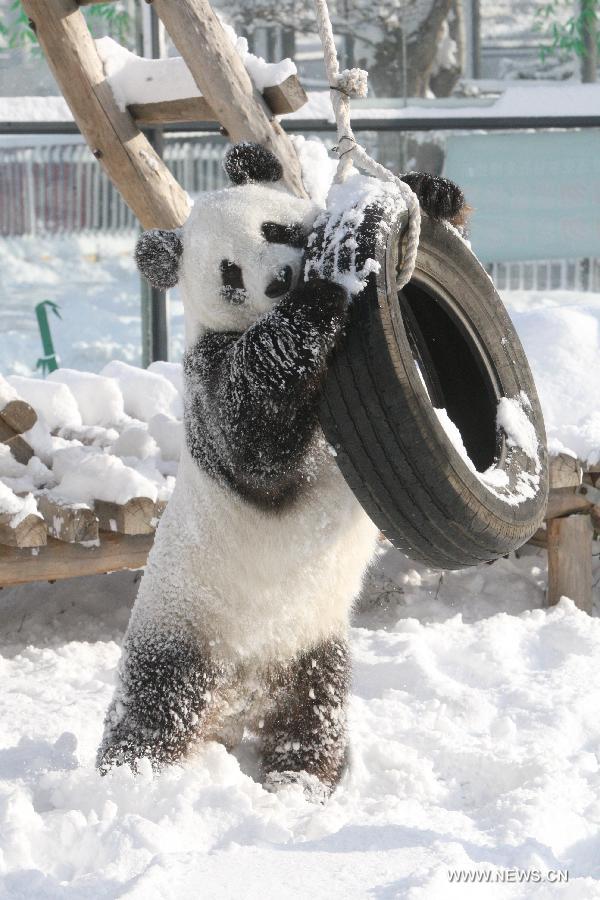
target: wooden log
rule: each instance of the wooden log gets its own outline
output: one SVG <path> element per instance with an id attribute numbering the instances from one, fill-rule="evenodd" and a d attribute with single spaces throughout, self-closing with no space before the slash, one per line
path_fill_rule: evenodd
<path id="1" fill-rule="evenodd" d="M 217 116 L 204 97 L 191 97 L 177 100 L 135 104 L 128 105 L 128 111 L 138 126 L 217 121 Z M 296 111 L 306 103 L 308 98 L 296 75 L 292 75 L 279 85 L 265 88 L 263 96 L 269 108 L 274 115 L 281 115 Z"/>
<path id="2" fill-rule="evenodd" d="M 201 93 L 233 141 L 247 140 L 257 142 L 271 149 L 282 163 L 285 182 L 291 191 L 302 198 L 306 196 L 302 181 L 300 163 L 290 140 L 269 110 L 265 101 L 253 84 L 238 54 L 227 37 L 221 24 L 207 0 L 154 0 L 153 6 L 190 71 Z"/>
<path id="3" fill-rule="evenodd" d="M 282 115 L 294 112 L 304 106 L 308 99 L 307 95 L 296 75 L 291 75 L 280 84 L 266 87 L 263 92 L 263 97 L 272 113 L 276 115 Z"/>
<path id="4" fill-rule="evenodd" d="M 37 415 L 35 411 L 29 404 L 22 400 L 18 399 L 9 401 L 0 412 L 0 440 L 5 440 L 2 436 L 3 429 L 9 429 L 14 433 L 21 434 L 33 427 L 37 420 Z"/>
<path id="5" fill-rule="evenodd" d="M 31 447 L 20 434 L 15 434 L 14 436 L 3 441 L 9 447 L 14 458 L 25 466 L 35 453 Z"/>
<path id="6" fill-rule="evenodd" d="M 128 113 L 119 109 L 106 79 L 96 47 L 76 0 L 23 0 L 23 7 L 32 24 L 53 73 L 71 109 L 79 128 L 92 151 L 144 228 L 174 228 L 183 224 L 189 213 L 187 196 L 145 137 L 139 130 Z"/>
<path id="7" fill-rule="evenodd" d="M 62 504 L 44 494 L 39 494 L 36 498 L 39 512 L 44 518 L 48 534 L 54 538 L 68 543 L 83 542 L 92 542 L 98 540 L 99 526 L 98 520 L 94 512 L 88 507 Z"/>
<path id="8" fill-rule="evenodd" d="M 581 609 L 591 614 L 592 610 L 592 546 L 593 528 L 589 515 L 573 515 L 563 518 L 554 518 L 547 523 L 548 557 L 548 582 L 547 601 L 548 605 L 555 605 L 563 595 L 568 597 Z"/>
<path id="9" fill-rule="evenodd" d="M 131 499 L 124 504 L 119 504 L 100 500 L 96 500 L 94 504 L 94 511 L 98 517 L 100 530 L 104 532 L 115 532 L 130 535 L 142 535 L 154 533 L 156 525 L 155 502 L 145 497 L 137 497 Z"/>
<path id="10" fill-rule="evenodd" d="M 582 467 L 578 459 L 566 454 L 560 454 L 551 458 L 550 462 L 549 471 L 550 488 L 564 488 L 581 484 L 582 478 Z"/>
<path id="11" fill-rule="evenodd" d="M 15 526 L 3 516 L 0 522 L 0 544 L 11 547 L 22 548 L 33 548 L 42 546 L 46 544 L 46 528 L 44 520 L 36 515 L 30 513 Z"/>
<path id="12" fill-rule="evenodd" d="M 39 581 L 50 581 L 88 575 L 92 575 L 125 569 L 140 569 L 145 565 L 153 540 L 153 536 L 127 536 L 116 534 L 102 534 L 100 546 L 88 548 L 76 543 L 66 543 L 49 537 L 47 546 L 43 547 L 34 555 L 30 551 L 0 546 L 0 586 L 7 586 Z"/>

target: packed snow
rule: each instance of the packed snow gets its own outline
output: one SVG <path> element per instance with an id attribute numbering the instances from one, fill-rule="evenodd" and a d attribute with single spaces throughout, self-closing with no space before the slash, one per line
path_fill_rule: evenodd
<path id="1" fill-rule="evenodd" d="M 109 84 L 119 107 L 124 110 L 128 105 L 167 101 L 202 96 L 183 58 L 173 57 L 155 60 L 139 57 L 108 36 L 95 41 Z M 239 55 L 255 86 L 261 93 L 266 87 L 280 84 L 298 71 L 290 58 L 277 63 L 267 63 L 264 59 L 249 52 L 247 39 L 237 36 L 232 27 L 222 23 L 227 37 Z"/>

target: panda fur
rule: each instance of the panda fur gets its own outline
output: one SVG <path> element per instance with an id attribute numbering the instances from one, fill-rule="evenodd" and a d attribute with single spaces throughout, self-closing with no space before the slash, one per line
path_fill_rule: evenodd
<path id="1" fill-rule="evenodd" d="M 225 166 L 236 185 L 200 196 L 184 228 L 175 232 L 153 231 L 143 234 L 136 250 L 138 265 L 150 282 L 162 288 L 180 282 L 184 302 L 186 337 L 184 364 L 186 437 L 174 493 L 161 520 L 126 633 L 115 695 L 108 711 L 97 763 L 101 772 L 148 756 L 155 768 L 182 759 L 198 741 L 216 739 L 233 748 L 247 727 L 259 737 L 265 783 L 270 789 L 293 781 L 321 799 L 338 783 L 346 762 L 346 704 L 351 674 L 347 640 L 350 612 L 375 547 L 377 531 L 344 481 L 319 426 L 317 412 L 326 363 L 343 327 L 348 298 L 343 288 L 324 280 L 302 280 L 303 247 L 320 208 L 310 201 L 293 197 L 278 184 L 282 172 L 274 156 L 256 145 L 242 144 L 230 149 Z"/>

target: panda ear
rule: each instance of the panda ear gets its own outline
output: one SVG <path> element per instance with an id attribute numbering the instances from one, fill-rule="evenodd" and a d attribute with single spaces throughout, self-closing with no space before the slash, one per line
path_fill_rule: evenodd
<path id="1" fill-rule="evenodd" d="M 249 182 L 276 182 L 282 178 L 283 172 L 281 164 L 275 155 L 268 149 L 257 143 L 241 142 L 234 145 L 227 151 L 223 165 L 226 172 L 233 183 L 239 185 Z"/>
<path id="2" fill-rule="evenodd" d="M 135 252 L 135 258 L 138 269 L 151 285 L 160 290 L 165 290 L 176 285 L 179 275 L 179 264 L 183 249 L 180 230 L 170 230 L 152 229 L 142 233 L 136 245 Z"/>

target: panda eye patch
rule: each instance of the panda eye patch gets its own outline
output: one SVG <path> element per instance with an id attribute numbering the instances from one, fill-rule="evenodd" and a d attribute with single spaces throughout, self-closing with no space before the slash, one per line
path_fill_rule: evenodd
<path id="1" fill-rule="evenodd" d="M 245 290 L 241 268 L 236 264 L 228 260 L 223 259 L 220 264 L 220 268 L 222 281 L 221 296 L 229 302 L 235 305 L 241 305 L 246 301 L 247 295 Z"/>
<path id="2" fill-rule="evenodd" d="M 269 243 L 283 244 L 302 249 L 305 245 L 306 241 L 306 236 L 301 225 L 298 224 L 290 225 L 281 224 L 273 222 L 264 222 L 261 229 L 264 237 Z"/>

